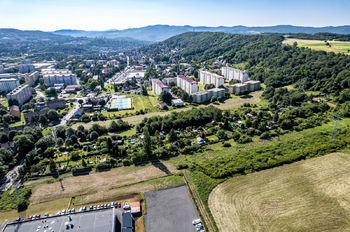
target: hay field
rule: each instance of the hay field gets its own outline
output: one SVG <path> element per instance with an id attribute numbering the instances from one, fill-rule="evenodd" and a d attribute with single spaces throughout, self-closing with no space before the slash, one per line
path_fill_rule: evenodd
<path id="1" fill-rule="evenodd" d="M 342 53 L 350 55 L 350 42 L 336 41 L 328 41 L 331 46 L 327 46 L 325 42 L 320 40 L 306 40 L 300 39 L 288 38 L 283 41 L 284 44 L 294 45 L 294 42 L 297 42 L 299 47 L 306 47 L 310 48 L 314 50 L 320 50 L 328 52 Z"/>
<path id="2" fill-rule="evenodd" d="M 224 232 L 229 231 L 311 231 L 315 232 L 320 231 L 350 231 L 350 155 L 342 153 L 333 153 L 320 157 L 306 160 L 287 165 L 242 176 L 234 177 L 217 186 L 209 196 L 209 206 L 220 231 Z"/>

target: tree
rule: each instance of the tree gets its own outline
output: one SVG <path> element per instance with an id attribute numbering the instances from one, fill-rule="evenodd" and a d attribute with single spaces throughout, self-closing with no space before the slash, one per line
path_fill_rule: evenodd
<path id="1" fill-rule="evenodd" d="M 99 136 L 97 132 L 96 131 L 92 131 L 90 135 L 90 140 L 95 141 L 97 140 Z"/>
<path id="2" fill-rule="evenodd" d="M 168 141 L 171 142 L 173 142 L 177 140 L 177 136 L 173 128 L 172 128 L 169 133 L 168 137 Z"/>
<path id="3" fill-rule="evenodd" d="M 144 151 L 148 156 L 151 152 L 151 140 L 148 128 L 146 127 L 144 127 L 143 130 L 144 139 L 143 142 L 143 149 Z"/>
<path id="4" fill-rule="evenodd" d="M 14 138 L 14 147 L 17 152 L 21 155 L 24 155 L 29 152 L 33 148 L 34 144 L 33 140 L 33 136 L 27 135 L 16 135 Z"/>
<path id="5" fill-rule="evenodd" d="M 169 105 L 171 104 L 172 96 L 169 92 L 162 92 L 159 97 L 159 100 L 163 102 L 164 102 Z"/>
<path id="6" fill-rule="evenodd" d="M 87 164 L 85 160 L 83 158 L 82 161 L 82 165 L 83 167 L 87 167 Z"/>
<path id="7" fill-rule="evenodd" d="M 47 118 L 51 121 L 58 121 L 59 119 L 59 114 L 54 110 L 49 110 L 48 113 Z"/>
<path id="8" fill-rule="evenodd" d="M 56 144 L 58 145 L 56 146 L 62 146 L 64 144 L 64 140 L 63 139 L 59 137 L 57 140 Z"/>
<path id="9" fill-rule="evenodd" d="M 47 148 L 54 145 L 54 141 L 51 137 L 47 136 L 40 138 L 35 144 L 35 148 L 36 147 L 38 151 L 44 152 Z"/>
<path id="10" fill-rule="evenodd" d="M 51 173 L 55 173 L 57 169 L 56 166 L 56 164 L 53 159 L 50 159 L 49 164 L 49 168 Z"/>
<path id="11" fill-rule="evenodd" d="M 45 89 L 45 94 L 49 97 L 55 97 L 56 98 L 58 94 L 56 89 L 53 87 L 50 88 L 46 90 Z"/>
<path id="12" fill-rule="evenodd" d="M 43 125 L 45 125 L 49 122 L 48 121 L 45 115 L 41 115 L 39 118 L 39 122 Z"/>
<path id="13" fill-rule="evenodd" d="M 103 99 L 100 99 L 99 101 L 99 105 L 102 107 L 104 107 L 106 103 L 107 102 Z"/>

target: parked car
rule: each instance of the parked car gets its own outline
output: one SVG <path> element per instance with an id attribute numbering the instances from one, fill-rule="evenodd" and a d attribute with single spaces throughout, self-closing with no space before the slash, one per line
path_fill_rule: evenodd
<path id="1" fill-rule="evenodd" d="M 192 224 L 195 225 L 201 223 L 201 220 L 200 219 L 196 219 L 192 221 Z"/>

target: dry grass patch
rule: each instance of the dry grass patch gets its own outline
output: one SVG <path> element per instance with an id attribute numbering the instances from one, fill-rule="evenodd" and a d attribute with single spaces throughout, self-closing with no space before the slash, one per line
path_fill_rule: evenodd
<path id="1" fill-rule="evenodd" d="M 328 155 L 299 162 L 243 176 L 234 177 L 219 185 L 213 190 L 209 197 L 209 206 L 220 231 L 321 231 L 350 231 L 350 155 L 342 153 L 333 153 Z"/>
<path id="2" fill-rule="evenodd" d="M 33 188 L 33 192 L 30 198 L 30 204 L 36 204 L 42 202 L 63 198 L 71 197 L 77 195 L 102 194 L 106 194 L 111 189 L 125 185 L 131 184 L 167 175 L 163 171 L 151 165 L 139 167 L 125 167 L 114 169 L 110 171 L 98 173 L 93 173 L 89 175 L 80 176 L 64 178 L 61 182 L 57 182 L 49 184 L 42 184 Z M 168 168 L 170 172 L 175 173 L 176 171 L 175 167 L 171 164 L 166 162 L 162 163 Z"/>

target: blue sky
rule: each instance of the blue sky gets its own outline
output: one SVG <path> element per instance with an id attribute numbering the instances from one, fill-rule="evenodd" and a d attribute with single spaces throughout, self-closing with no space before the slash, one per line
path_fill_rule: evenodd
<path id="1" fill-rule="evenodd" d="M 0 0 L 0 28 L 34 29 L 47 31 L 61 29 L 105 30 L 110 29 L 121 29 L 158 24 L 204 26 L 231 26 L 235 25 L 256 26 L 279 25 L 286 24 L 306 26 L 350 25 L 350 0 L 334 0 L 330 1 L 320 0 L 232 0 L 172 0 L 100 0 L 96 1 L 88 0 Z"/>

